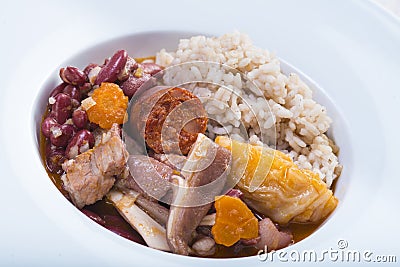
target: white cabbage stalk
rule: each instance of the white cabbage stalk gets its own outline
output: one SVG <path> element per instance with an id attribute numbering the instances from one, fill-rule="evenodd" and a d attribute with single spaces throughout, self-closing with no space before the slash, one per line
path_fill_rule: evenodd
<path id="1" fill-rule="evenodd" d="M 114 189 L 107 194 L 108 199 L 112 202 L 115 207 L 124 218 L 143 238 L 148 246 L 157 249 L 166 251 L 170 251 L 167 241 L 166 236 L 166 230 L 145 212 L 135 204 L 136 199 L 139 195 L 138 193 L 126 194 Z"/>

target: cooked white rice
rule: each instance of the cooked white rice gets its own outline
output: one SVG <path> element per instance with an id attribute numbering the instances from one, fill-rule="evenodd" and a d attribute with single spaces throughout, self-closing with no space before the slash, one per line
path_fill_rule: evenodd
<path id="1" fill-rule="evenodd" d="M 323 181 L 330 187 L 334 179 L 338 177 L 341 169 L 337 156 L 337 148 L 331 140 L 325 135 L 330 125 L 331 121 L 326 112 L 326 108 L 312 100 L 312 90 L 295 74 L 286 75 L 281 72 L 279 59 L 267 51 L 254 46 L 248 36 L 237 32 L 216 38 L 208 38 L 204 36 L 198 36 L 180 40 L 178 48 L 174 53 L 161 50 L 156 57 L 156 63 L 165 67 L 174 66 L 167 71 L 163 78 L 165 83 L 171 85 L 185 84 L 191 81 L 201 81 L 205 82 L 192 84 L 190 89 L 202 100 L 209 115 L 225 127 L 210 122 L 208 129 L 209 136 L 228 134 L 237 139 L 244 139 L 240 134 L 240 124 L 246 129 L 251 143 L 265 143 L 289 154 L 300 168 L 309 169 L 318 173 Z M 194 61 L 203 61 L 221 63 L 237 70 L 242 73 L 232 71 L 220 64 L 180 64 Z"/>

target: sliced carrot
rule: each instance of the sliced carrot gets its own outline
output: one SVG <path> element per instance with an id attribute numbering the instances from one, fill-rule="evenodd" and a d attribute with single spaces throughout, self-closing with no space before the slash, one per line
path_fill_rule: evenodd
<path id="1" fill-rule="evenodd" d="M 126 115 L 126 111 L 128 106 L 128 97 L 124 95 L 123 91 L 119 87 L 117 84 L 111 83 L 102 83 L 100 87 L 94 90 L 92 97 L 95 103 L 94 105 L 90 107 L 87 111 L 88 119 L 92 122 L 98 124 L 101 128 L 106 129 L 110 129 L 114 122 L 115 123 L 122 124 Z"/>
<path id="2" fill-rule="evenodd" d="M 226 246 L 231 246 L 242 238 L 249 239 L 258 237 L 258 221 L 246 204 L 238 198 L 229 196 L 220 196 L 222 197 L 217 197 L 215 202 L 216 216 L 215 224 L 212 228 L 212 233 L 216 243 Z"/>

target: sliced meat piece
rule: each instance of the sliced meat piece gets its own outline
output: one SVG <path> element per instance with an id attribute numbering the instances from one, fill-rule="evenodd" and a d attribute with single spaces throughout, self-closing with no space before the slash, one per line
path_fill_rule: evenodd
<path id="1" fill-rule="evenodd" d="M 68 161 L 63 164 L 63 168 L 66 173 L 61 177 L 64 187 L 68 192 L 74 204 L 79 208 L 92 204 L 103 198 L 105 194 L 109 191 L 114 184 L 115 180 L 114 176 L 120 174 L 125 170 L 125 166 L 128 158 L 128 154 L 120 137 L 115 131 L 117 126 L 113 126 L 109 134 L 109 138 L 105 139 L 91 150 L 89 150 Z"/>
<path id="2" fill-rule="evenodd" d="M 259 235 L 260 233 L 259 239 L 255 245 L 255 247 L 261 250 L 265 249 L 269 252 L 273 250 L 277 250 L 288 246 L 293 242 L 293 238 L 292 234 L 287 232 L 279 231 L 273 222 L 269 218 L 265 218 L 259 222 Z"/>
<path id="3" fill-rule="evenodd" d="M 185 156 L 173 154 L 153 154 L 152 157 L 161 162 L 178 171 L 181 171 L 183 167 L 186 162 L 187 158 Z"/>
<path id="4" fill-rule="evenodd" d="M 66 172 L 67 173 L 61 176 L 65 190 L 67 190 L 72 201 L 79 209 L 87 205 L 92 204 L 101 199 L 111 188 L 115 182 L 115 178 L 111 176 L 106 176 L 102 175 L 95 162 L 95 158 L 92 149 L 79 155 L 74 159 L 64 163 L 63 167 Z"/>
<path id="5" fill-rule="evenodd" d="M 112 176 L 121 174 L 124 170 L 126 162 L 127 162 L 128 154 L 125 148 L 124 144 L 119 136 L 113 136 L 106 142 L 99 145 L 93 150 L 93 154 L 98 168 L 103 176 Z"/>
<path id="6" fill-rule="evenodd" d="M 153 158 L 143 155 L 130 155 L 128 161 L 129 170 L 131 175 L 129 178 L 129 176 L 125 179 L 120 179 L 122 180 L 117 182 L 119 186 L 124 186 L 127 188 L 132 189 L 140 193 L 144 193 L 157 200 L 162 200 L 165 202 L 169 200 L 164 198 L 170 190 L 171 192 L 171 185 L 170 180 L 174 170 L 168 166 L 158 161 Z"/>
<path id="7" fill-rule="evenodd" d="M 220 194 L 225 184 L 227 171 L 230 165 L 231 155 L 229 151 L 219 146 L 200 133 L 189 154 L 188 159 L 183 169 L 186 170 L 181 173 L 185 176 L 185 180 L 179 177 L 175 176 L 174 177 L 180 186 L 176 188 L 174 200 L 171 206 L 167 226 L 167 231 L 168 243 L 171 249 L 175 253 L 185 255 L 189 255 L 189 246 L 192 242 L 193 233 L 209 210 L 216 195 Z"/>

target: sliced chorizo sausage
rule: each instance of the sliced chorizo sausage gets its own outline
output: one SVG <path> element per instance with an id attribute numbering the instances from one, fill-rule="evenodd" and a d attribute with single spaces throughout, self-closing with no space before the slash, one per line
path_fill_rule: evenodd
<path id="1" fill-rule="evenodd" d="M 208 120 L 206 112 L 199 98 L 186 89 L 175 87 L 156 86 L 146 91 L 135 99 L 130 112 L 130 123 L 135 126 L 135 130 L 141 138 L 144 138 L 146 145 L 157 153 L 170 153 L 187 155 L 193 143 L 196 141 L 198 133 L 204 133 L 206 129 Z"/>

